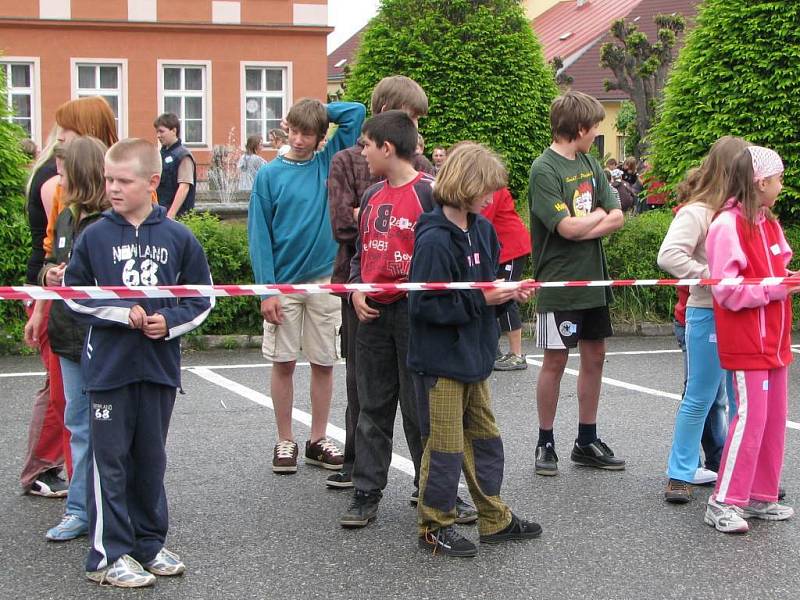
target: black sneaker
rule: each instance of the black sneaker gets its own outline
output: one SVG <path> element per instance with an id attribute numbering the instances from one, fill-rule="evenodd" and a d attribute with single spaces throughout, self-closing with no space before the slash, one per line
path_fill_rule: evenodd
<path id="1" fill-rule="evenodd" d="M 514 540 L 532 539 L 540 536 L 542 532 L 542 528 L 539 524 L 521 519 L 512 513 L 512 518 L 510 524 L 502 530 L 493 534 L 485 535 L 480 536 L 480 543 L 494 544 Z"/>
<path id="2" fill-rule="evenodd" d="M 537 446 L 535 453 L 535 472 L 537 475 L 550 476 L 554 476 L 558 474 L 558 458 L 552 443 L 549 442 L 542 446 Z"/>
<path id="3" fill-rule="evenodd" d="M 458 533 L 453 526 L 451 526 L 427 532 L 418 538 L 418 544 L 420 548 L 432 550 L 433 554 L 439 553 L 450 556 L 459 557 L 473 557 L 477 555 L 477 548 L 475 544 Z"/>
<path id="4" fill-rule="evenodd" d="M 571 460 L 580 465 L 593 467 L 608 470 L 625 470 L 625 460 L 616 458 L 612 450 L 603 442 L 599 439 L 586 446 L 579 446 L 576 440 L 571 455 Z"/>
<path id="5" fill-rule="evenodd" d="M 351 473 L 344 471 L 340 471 L 330 476 L 325 480 L 325 485 L 330 488 L 337 489 L 353 488 L 353 485 Z"/>
<path id="6" fill-rule="evenodd" d="M 367 526 L 370 521 L 375 519 L 377 515 L 379 502 L 381 497 L 377 494 L 369 493 L 359 490 L 355 490 L 352 500 L 346 512 L 339 518 L 339 522 L 342 527 L 349 528 L 359 528 Z"/>
<path id="7" fill-rule="evenodd" d="M 52 469 L 47 471 L 42 472 L 33 483 L 28 491 L 29 494 L 34 495 L 51 498 L 62 498 L 67 496 L 69 487 L 67 482 L 58 476 L 57 470 Z"/>
<path id="8" fill-rule="evenodd" d="M 477 522 L 478 518 L 478 512 L 472 505 L 465 501 L 459 496 L 456 497 L 456 513 L 455 524 L 471 524 Z"/>

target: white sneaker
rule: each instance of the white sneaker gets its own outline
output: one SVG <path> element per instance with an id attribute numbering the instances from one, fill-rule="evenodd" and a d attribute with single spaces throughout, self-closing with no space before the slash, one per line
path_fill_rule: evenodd
<path id="1" fill-rule="evenodd" d="M 794 511 L 792 507 L 774 502 L 768 502 L 751 500 L 749 505 L 742 509 L 744 519 L 754 518 L 771 521 L 780 521 L 788 519 L 794 515 Z"/>
<path id="2" fill-rule="evenodd" d="M 86 577 L 90 580 L 96 582 L 102 585 L 108 585 L 116 587 L 133 588 L 152 586 L 155 582 L 155 576 L 145 571 L 139 562 L 128 555 L 123 555 L 107 568 L 95 571 L 86 571 Z"/>
<path id="3" fill-rule="evenodd" d="M 152 574 L 162 576 L 175 576 L 183 574 L 185 570 L 185 566 L 178 555 L 163 547 L 152 560 L 144 564 L 144 568 Z"/>
<path id="4" fill-rule="evenodd" d="M 714 527 L 719 531 L 726 533 L 745 533 L 749 530 L 749 526 L 743 515 L 743 509 L 737 506 L 729 504 L 719 503 L 714 499 L 713 493 L 709 498 L 706 512 L 704 518 L 704 522 L 709 525 Z"/>
<path id="5" fill-rule="evenodd" d="M 694 476 L 691 483 L 695 485 L 705 485 L 716 482 L 717 478 L 717 473 L 708 469 L 702 468 L 704 467 L 699 467 L 695 472 Z"/>

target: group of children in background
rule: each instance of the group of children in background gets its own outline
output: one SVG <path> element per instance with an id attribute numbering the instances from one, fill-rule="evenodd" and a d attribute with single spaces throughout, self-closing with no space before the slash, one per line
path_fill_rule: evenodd
<path id="1" fill-rule="evenodd" d="M 427 96 L 415 81 L 398 75 L 382 80 L 373 91 L 369 121 L 361 103 L 298 101 L 287 114 L 287 150 L 255 173 L 248 217 L 251 262 L 256 283 L 381 283 L 521 280 L 527 255 L 533 252 L 535 280 L 609 279 L 601 241 L 625 222 L 611 184 L 626 173 L 607 175 L 589 152 L 604 112 L 597 100 L 574 91 L 557 98 L 551 109 L 552 145 L 532 164 L 529 195 L 533 240 L 514 209 L 502 160 L 485 145 L 461 141 L 434 167 L 418 151 L 418 119 L 428 112 Z M 353 292 L 340 299 L 328 294 L 265 296 L 260 303 L 264 320 L 263 355 L 273 363 L 270 385 L 277 428 L 272 465 L 274 473 L 295 474 L 300 450 L 292 429 L 295 366 L 301 352 L 310 362 L 311 431 L 304 448 L 305 462 L 331 470 L 326 486 L 354 492 L 338 523 L 347 528 L 363 527 L 376 518 L 391 459 L 394 420 L 399 405 L 415 475 L 410 501 L 417 506 L 418 546 L 449 556 L 475 556 L 478 547 L 453 527 L 477 521 L 481 544 L 539 537 L 542 527 L 513 513 L 500 497 L 505 453 L 490 403 L 488 378 L 493 370 L 525 369 L 518 304 L 532 298 L 529 287 L 470 290 Z M 214 306 L 212 298 L 169 299 L 69 300 L 48 306 L 37 302 L 25 334 L 32 345 L 47 334 L 62 377 L 73 466 L 64 520 L 46 535 L 55 542 L 90 534 L 86 576 L 94 582 L 138 588 L 185 571 L 180 557 L 165 547 L 168 523 L 164 478 L 166 437 L 180 377 L 180 336 L 200 325 Z M 786 414 L 791 312 L 789 297 L 800 285 L 692 287 L 685 305 L 686 384 L 669 461 L 666 499 L 675 503 L 691 499 L 691 485 L 718 471 L 704 519 L 722 532 L 746 532 L 748 518 L 784 520 L 794 511 L 778 502 Z M 48 285 L 205 285 L 212 283 L 205 254 L 190 231 L 154 202 L 162 171 L 162 158 L 150 142 L 65 128 L 54 152 L 65 206 L 52 224 L 53 238 L 36 281 Z M 701 167 L 689 174 L 681 190 L 682 205 L 659 252 L 659 265 L 678 277 L 784 277 L 791 252 L 771 209 L 780 193 L 783 165 L 777 153 L 728 136 L 718 141 Z M 582 357 L 578 387 L 579 423 L 570 458 L 577 465 L 621 471 L 626 465 L 596 433 L 606 338 L 613 335 L 609 313 L 610 289 L 600 288 L 545 288 L 537 300 L 536 345 L 545 352 L 536 390 L 539 425 L 534 472 L 548 477 L 559 473 L 553 426 L 568 351 L 577 347 Z M 340 354 L 346 358 L 346 439 L 344 453 L 326 435 L 333 385 L 333 367 Z M 726 438 L 723 399 L 727 369 L 731 422 Z M 462 472 L 475 507 L 457 496 Z M 705 470 L 699 468 L 704 426 L 708 429 Z M 508 334 L 508 353 L 497 346 L 501 329 Z M 330 122 L 338 124 L 337 132 L 322 146 Z"/>

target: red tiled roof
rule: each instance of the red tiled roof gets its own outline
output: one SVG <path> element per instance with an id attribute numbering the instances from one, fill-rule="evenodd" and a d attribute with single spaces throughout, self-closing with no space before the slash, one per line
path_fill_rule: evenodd
<path id="1" fill-rule="evenodd" d="M 572 64 L 565 69 L 565 73 L 573 79 L 571 87 L 575 89 L 591 95 L 601 100 L 618 100 L 627 99 L 627 94 L 619 90 L 606 92 L 604 88 L 604 80 L 612 76 L 611 71 L 600 67 L 600 50 L 603 44 L 613 40 L 607 32 L 603 37 L 595 42 Z M 692 26 L 697 6 L 700 0 L 642 0 L 639 4 L 625 16 L 627 22 L 638 18 L 637 24 L 642 32 L 646 34 L 651 43 L 656 40 L 657 28 L 653 18 L 659 14 L 679 13 L 687 19 L 687 30 Z M 681 47 L 684 37 L 679 37 L 677 48 Z"/>
<path id="2" fill-rule="evenodd" d="M 362 29 L 357 32 L 327 56 L 327 75 L 328 81 L 339 81 L 344 79 L 344 66 L 352 62 L 357 52 L 360 41 L 366 25 Z M 337 64 L 342 60 L 346 61 L 337 67 Z"/>
<path id="3" fill-rule="evenodd" d="M 584 48 L 602 36 L 609 28 L 613 21 L 626 15 L 643 0 L 588 0 L 581 6 L 574 0 L 564 0 L 534 19 L 532 25 L 543 47 L 545 58 L 548 62 L 557 56 L 565 59 Z"/>

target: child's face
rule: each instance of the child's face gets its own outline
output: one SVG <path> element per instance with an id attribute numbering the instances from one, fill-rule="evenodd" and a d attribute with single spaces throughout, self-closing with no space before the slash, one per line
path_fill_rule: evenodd
<path id="1" fill-rule="evenodd" d="M 172 145 L 176 142 L 178 138 L 177 133 L 175 129 L 168 129 L 164 126 L 160 126 L 156 128 L 156 136 L 160 144 L 165 147 L 168 147 Z"/>
<path id="2" fill-rule="evenodd" d="M 374 176 L 381 176 L 386 174 L 389 155 L 388 144 L 385 142 L 383 146 L 379 146 L 371 139 L 367 135 L 363 135 L 362 140 L 364 146 L 361 153 L 366 159 L 370 172 Z"/>
<path id="3" fill-rule="evenodd" d="M 599 122 L 589 129 L 580 129 L 578 133 L 578 137 L 576 138 L 577 148 L 578 151 L 585 154 L 589 152 L 593 143 L 599 132 Z"/>
<path id="4" fill-rule="evenodd" d="M 140 166 L 137 160 L 129 160 L 123 162 L 115 163 L 107 160 L 104 168 L 106 187 L 106 194 L 114 210 L 122 216 L 135 215 L 151 207 L 151 195 L 157 187 L 160 177 L 156 174 L 148 178 L 142 175 Z"/>
<path id="5" fill-rule="evenodd" d="M 489 192 L 474 201 L 467 210 L 469 212 L 475 214 L 480 214 L 487 207 L 492 204 L 494 192 Z"/>
<path id="6" fill-rule="evenodd" d="M 773 207 L 783 187 L 783 172 L 780 173 L 759 181 L 758 185 L 761 196 L 761 202 L 763 207 L 769 208 Z"/>
<path id="7" fill-rule="evenodd" d="M 316 133 L 305 132 L 297 129 L 290 126 L 288 134 L 288 142 L 291 148 L 293 158 L 303 160 L 311 158 L 318 145 L 319 141 Z"/>
<path id="8" fill-rule="evenodd" d="M 433 152 L 432 156 L 433 162 L 436 167 L 441 167 L 446 159 L 446 151 L 442 149 L 437 148 Z"/>

